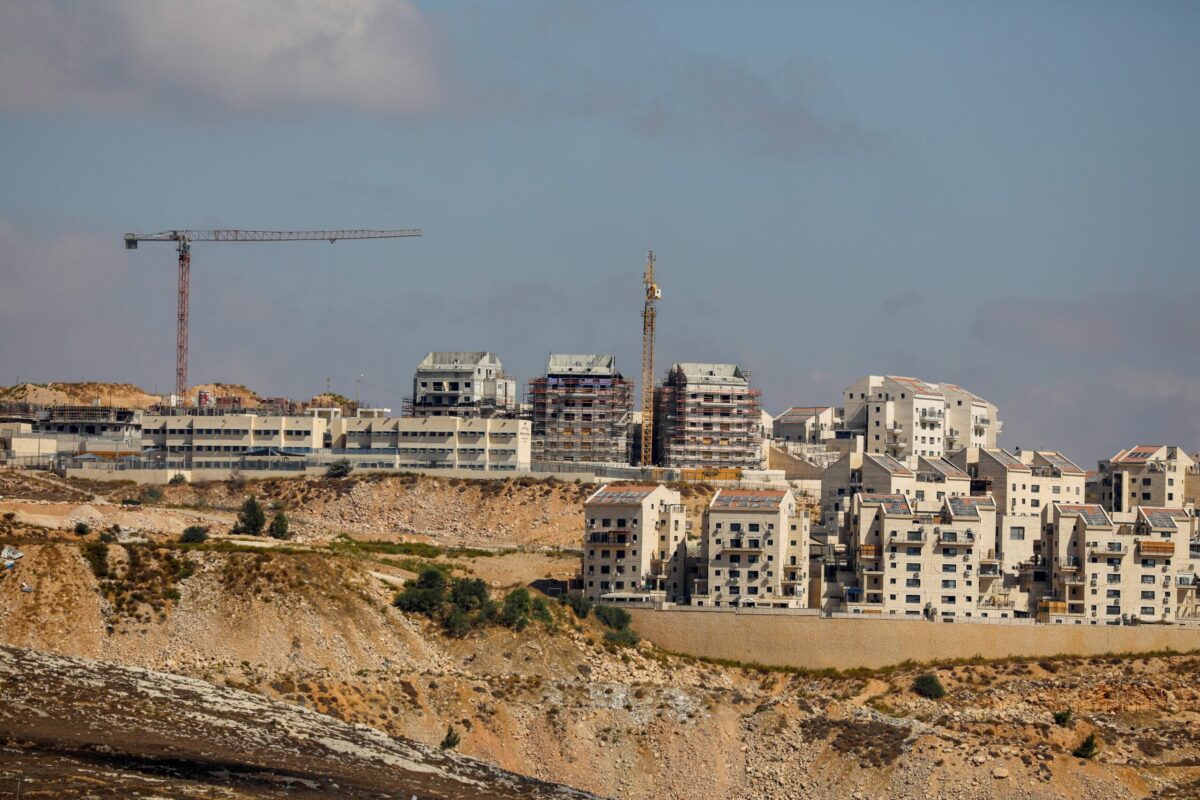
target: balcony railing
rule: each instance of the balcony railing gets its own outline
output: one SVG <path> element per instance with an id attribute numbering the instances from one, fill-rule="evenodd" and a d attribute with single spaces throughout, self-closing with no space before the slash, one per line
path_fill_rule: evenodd
<path id="1" fill-rule="evenodd" d="M 1128 550 L 1123 542 L 1097 542 L 1089 545 L 1089 549 L 1099 554 L 1118 555 L 1124 555 Z"/>
<path id="2" fill-rule="evenodd" d="M 1149 556 L 1163 556 L 1170 557 L 1174 555 L 1175 551 L 1175 542 L 1167 540 L 1149 540 L 1143 539 L 1138 542 L 1138 549 L 1141 554 Z"/>
<path id="3" fill-rule="evenodd" d="M 603 544 L 619 546 L 627 546 L 632 543 L 627 536 L 623 534 L 619 535 L 611 533 L 597 532 L 589 534 L 588 541 L 591 544 Z"/>
<path id="4" fill-rule="evenodd" d="M 896 531 L 890 537 L 890 541 L 897 543 L 912 544 L 923 544 L 926 540 L 926 535 L 924 530 Z"/>
<path id="5" fill-rule="evenodd" d="M 941 531 L 938 535 L 938 542 L 945 544 L 968 544 L 975 542 L 975 534 L 970 531 Z"/>

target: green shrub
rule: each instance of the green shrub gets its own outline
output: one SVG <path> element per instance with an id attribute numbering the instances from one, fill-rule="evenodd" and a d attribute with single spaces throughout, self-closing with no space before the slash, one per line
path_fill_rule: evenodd
<path id="1" fill-rule="evenodd" d="M 601 605 L 596 605 L 595 610 L 597 618 L 605 625 L 610 628 L 617 630 L 623 629 L 628 627 L 631 621 L 631 617 L 627 611 L 613 606 Z"/>
<path id="2" fill-rule="evenodd" d="M 925 673 L 917 676 L 912 685 L 913 691 L 923 697 L 931 699 L 939 699 L 945 696 L 946 692 L 944 687 L 936 675 L 932 673 Z"/>
<path id="3" fill-rule="evenodd" d="M 1071 752 L 1075 757 L 1083 759 L 1092 759 L 1097 753 L 1099 749 L 1096 740 L 1095 733 L 1091 733 Z"/>
<path id="4" fill-rule="evenodd" d="M 505 598 L 501 615 L 501 620 L 504 625 L 518 631 L 522 630 L 528 625 L 531 606 L 531 598 L 527 589 L 522 587 L 513 590 Z"/>
<path id="5" fill-rule="evenodd" d="M 444 624 L 444 628 L 447 635 L 456 638 L 464 638 L 472 629 L 472 624 L 470 619 L 465 611 L 461 607 L 455 606 L 446 617 Z"/>
<path id="6" fill-rule="evenodd" d="M 454 730 L 453 726 L 448 726 L 447 732 L 440 744 L 439 747 L 444 750 L 448 750 L 456 748 L 461 743 L 461 736 Z"/>
<path id="7" fill-rule="evenodd" d="M 432 617 L 440 611 L 445 601 L 446 589 L 446 579 L 443 573 L 434 569 L 427 569 L 414 581 L 410 581 L 401 593 L 396 596 L 393 604 L 403 612 L 423 614 Z"/>
<path id="8" fill-rule="evenodd" d="M 288 521 L 283 512 L 278 512 L 271 521 L 268 532 L 271 538 L 282 540 L 286 540 L 290 538 L 289 525 Z"/>
<path id="9" fill-rule="evenodd" d="M 121 504 L 127 506 L 136 506 L 141 505 L 141 499 L 127 497 L 121 500 Z"/>
<path id="10" fill-rule="evenodd" d="M 251 496 L 246 499 L 242 506 L 233 530 L 234 533 L 256 536 L 261 535 L 266 522 L 265 512 L 257 499 Z"/>
<path id="11" fill-rule="evenodd" d="M 582 592 L 571 592 L 563 597 L 563 602 L 570 606 L 577 618 L 581 619 L 586 619 L 590 612 L 592 607 L 591 601 L 584 596 Z"/>
<path id="12" fill-rule="evenodd" d="M 209 537 L 208 528 L 197 525 L 193 525 L 186 528 L 183 532 L 180 538 L 180 543 L 191 544 L 196 544 L 205 542 Z"/>
<path id="13" fill-rule="evenodd" d="M 100 534 L 98 538 L 100 543 L 112 543 L 117 541 L 117 535 L 109 531 L 105 531 Z"/>
<path id="14" fill-rule="evenodd" d="M 467 612 L 479 609 L 490 599 L 490 589 L 485 581 L 475 578 L 468 578 L 455 581 L 450 594 L 450 602 L 457 608 Z"/>
<path id="15" fill-rule="evenodd" d="M 1071 721 L 1073 714 L 1071 710 L 1062 710 L 1054 713 L 1053 719 L 1056 725 L 1061 726 L 1067 726 Z"/>
<path id="16" fill-rule="evenodd" d="M 108 548 L 107 544 L 96 542 L 90 542 L 82 545 L 82 554 L 89 564 L 95 577 L 102 579 L 107 577 L 109 573 L 107 558 L 108 552 Z"/>
<path id="17" fill-rule="evenodd" d="M 619 646 L 632 647 L 637 645 L 640 640 L 637 634 L 630 628 L 626 627 L 618 630 L 612 630 L 605 633 L 605 641 Z"/>
<path id="18" fill-rule="evenodd" d="M 530 612 L 531 617 L 539 621 L 548 626 L 553 626 L 555 620 L 545 599 L 541 597 L 535 597 L 532 602 Z"/>
<path id="19" fill-rule="evenodd" d="M 90 532 L 90 527 L 85 521 L 78 521 L 74 527 L 74 533 L 79 536 L 87 536 Z"/>
<path id="20" fill-rule="evenodd" d="M 153 503 L 161 501 L 164 495 L 163 490 L 157 486 L 148 486 L 141 491 L 141 502 L 146 503 Z"/>
<path id="21" fill-rule="evenodd" d="M 186 484 L 187 480 L 185 476 L 181 473 L 177 473 L 171 477 L 168 482 L 169 485 L 179 485 Z"/>
<path id="22" fill-rule="evenodd" d="M 325 473 L 327 478 L 336 479 L 344 478 L 349 476 L 353 470 L 353 466 L 349 460 L 343 459 L 334 462 L 330 464 Z"/>

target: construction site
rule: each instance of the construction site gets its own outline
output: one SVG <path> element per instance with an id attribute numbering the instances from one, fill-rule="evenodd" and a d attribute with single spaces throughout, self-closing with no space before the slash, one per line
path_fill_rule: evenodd
<path id="1" fill-rule="evenodd" d="M 535 460 L 544 461 L 629 464 L 631 455 L 629 434 L 631 430 L 633 383 L 618 373 L 613 354 L 591 355 L 552 354 L 547 362 L 546 376 L 530 380 L 529 387 Z"/>

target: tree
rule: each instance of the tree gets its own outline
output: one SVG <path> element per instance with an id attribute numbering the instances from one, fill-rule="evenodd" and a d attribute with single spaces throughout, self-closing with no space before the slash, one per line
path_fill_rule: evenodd
<path id="1" fill-rule="evenodd" d="M 326 478 L 339 479 L 347 477 L 351 474 L 353 467 L 350 461 L 346 459 L 341 459 L 330 464 L 326 471 Z"/>
<path id="2" fill-rule="evenodd" d="M 456 607 L 466 612 L 477 610 L 483 606 L 489 599 L 490 591 L 486 582 L 477 578 L 467 578 L 455 581 L 450 594 L 450 600 Z"/>
<path id="3" fill-rule="evenodd" d="M 945 696 L 946 693 L 944 687 L 936 675 L 932 673 L 925 673 L 918 676 L 913 682 L 912 688 L 914 692 L 923 697 L 930 699 L 939 699 Z"/>
<path id="4" fill-rule="evenodd" d="M 640 640 L 636 632 L 629 628 L 624 628 L 617 630 L 609 631 L 605 633 L 605 641 L 619 646 L 630 647 L 636 646 Z"/>
<path id="5" fill-rule="evenodd" d="M 208 528 L 197 525 L 186 527 L 180 538 L 181 543 L 192 544 L 204 543 L 208 538 Z"/>
<path id="6" fill-rule="evenodd" d="M 262 534 L 266 521 L 265 513 L 260 503 L 252 496 L 246 499 L 239 514 L 233 532 L 250 535 L 257 536 Z"/>
<path id="7" fill-rule="evenodd" d="M 1067 726 L 1071 721 L 1073 714 L 1071 710 L 1062 710 L 1054 713 L 1054 721 L 1056 725 L 1063 727 Z"/>
<path id="8" fill-rule="evenodd" d="M 528 625 L 531 606 L 531 598 L 527 589 L 522 587 L 513 590 L 506 596 L 501 615 L 501 619 L 504 625 L 518 631 L 522 630 Z"/>
<path id="9" fill-rule="evenodd" d="M 394 605 L 403 612 L 423 614 L 433 618 L 441 609 L 445 602 L 446 579 L 442 573 L 435 569 L 427 569 L 414 581 L 410 581 L 394 600 Z"/>
<path id="10" fill-rule="evenodd" d="M 1074 757 L 1085 759 L 1091 759 L 1096 755 L 1099 749 L 1096 740 L 1096 736 L 1094 732 L 1089 734 L 1073 752 Z"/>
<path id="11" fill-rule="evenodd" d="M 447 732 L 444 738 L 439 745 L 441 749 L 446 750 L 454 749 L 461 743 L 461 736 L 454 730 L 453 726 L 448 726 Z"/>
<path id="12" fill-rule="evenodd" d="M 454 606 L 445 619 L 444 626 L 447 635 L 456 638 L 464 638 L 471 630 L 471 622 L 466 612 L 460 606 Z"/>
<path id="13" fill-rule="evenodd" d="M 270 524 L 268 532 L 271 538 L 282 540 L 290 539 L 289 524 L 287 519 L 282 511 L 276 513 Z"/>
<path id="14" fill-rule="evenodd" d="M 87 536 L 90 532 L 90 527 L 85 521 L 80 521 L 75 524 L 74 529 L 75 534 L 79 536 Z"/>
<path id="15" fill-rule="evenodd" d="M 582 592 L 574 591 L 564 596 L 564 601 L 570 606 L 576 617 L 582 620 L 587 618 L 592 608 L 592 604 L 590 600 L 584 596 Z"/>
<path id="16" fill-rule="evenodd" d="M 597 618 L 605 625 L 610 628 L 617 630 L 623 629 L 629 626 L 631 618 L 628 612 L 623 609 L 612 606 L 598 605 L 595 610 Z"/>
<path id="17" fill-rule="evenodd" d="M 181 473 L 177 473 L 171 477 L 168 482 L 169 485 L 179 485 L 186 484 L 187 480 L 185 476 Z"/>

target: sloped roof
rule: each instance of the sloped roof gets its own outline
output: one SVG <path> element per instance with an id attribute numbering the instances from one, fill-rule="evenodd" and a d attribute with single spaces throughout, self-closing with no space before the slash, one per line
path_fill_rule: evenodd
<path id="1" fill-rule="evenodd" d="M 1110 460 L 1114 463 L 1144 463 L 1156 454 L 1164 445 L 1139 445 L 1121 451 Z"/>
<path id="2" fill-rule="evenodd" d="M 816 416 L 832 408 L 832 406 L 819 406 L 815 407 L 790 407 L 775 418 L 778 421 L 799 421 Z"/>
<path id="3" fill-rule="evenodd" d="M 901 494 L 863 493 L 857 495 L 862 504 L 876 504 L 881 505 L 886 513 L 900 515 L 910 514 L 911 510 L 907 498 Z"/>
<path id="4" fill-rule="evenodd" d="M 888 375 L 887 378 L 902 385 L 906 386 L 915 393 L 933 396 L 943 396 L 943 392 L 935 385 L 926 382 L 920 379 L 911 377 Z"/>
<path id="5" fill-rule="evenodd" d="M 601 488 L 587 500 L 587 504 L 626 505 L 639 505 L 659 487 L 655 485 L 614 485 L 610 484 Z"/>
<path id="6" fill-rule="evenodd" d="M 1111 521 L 1104 509 L 1099 504 L 1071 504 L 1055 503 L 1056 508 L 1063 514 L 1073 514 L 1081 516 L 1088 526 L 1106 526 L 1111 525 Z"/>
<path id="7" fill-rule="evenodd" d="M 909 468 L 893 457 L 885 454 L 871 453 L 863 453 L 864 458 L 868 458 L 893 475 L 900 476 L 912 476 L 913 472 Z"/>
<path id="8" fill-rule="evenodd" d="M 995 509 L 995 501 L 989 496 L 952 496 L 945 499 L 951 514 L 956 517 L 976 519 L 980 518 L 979 509 Z"/>
<path id="9" fill-rule="evenodd" d="M 980 452 L 985 454 L 1008 469 L 1021 472 L 1032 472 L 1031 466 L 1025 464 L 1013 454 L 1002 448 L 980 448 Z"/>
<path id="10" fill-rule="evenodd" d="M 1084 475 L 1086 472 L 1061 453 L 1056 451 L 1035 451 L 1035 454 L 1045 460 L 1052 466 L 1060 470 L 1063 474 Z"/>
<path id="11" fill-rule="evenodd" d="M 932 470 L 936 471 L 948 478 L 961 479 L 965 480 L 970 479 L 968 475 L 956 466 L 943 457 L 927 457 L 921 456 L 918 462 Z"/>

